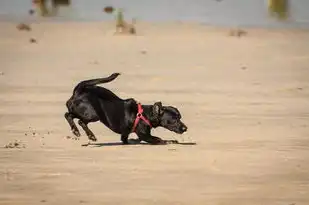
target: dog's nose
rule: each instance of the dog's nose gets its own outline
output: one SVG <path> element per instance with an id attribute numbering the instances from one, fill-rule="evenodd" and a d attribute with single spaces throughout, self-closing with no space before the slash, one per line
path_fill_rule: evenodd
<path id="1" fill-rule="evenodd" d="M 188 128 L 185 126 L 183 126 L 182 129 L 183 132 L 186 132 Z"/>

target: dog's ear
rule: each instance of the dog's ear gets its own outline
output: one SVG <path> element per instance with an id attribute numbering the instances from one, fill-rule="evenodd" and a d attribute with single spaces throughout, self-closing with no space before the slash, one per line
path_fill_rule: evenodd
<path id="1" fill-rule="evenodd" d="M 163 114 L 162 105 L 162 103 L 160 102 L 156 102 L 155 104 L 154 102 L 153 109 L 153 114 L 157 117 L 158 117 Z"/>

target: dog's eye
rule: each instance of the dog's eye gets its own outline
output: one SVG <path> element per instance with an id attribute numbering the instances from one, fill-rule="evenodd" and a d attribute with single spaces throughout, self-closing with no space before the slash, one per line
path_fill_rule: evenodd
<path id="1" fill-rule="evenodd" d="M 172 117 L 169 121 L 169 123 L 173 124 L 174 123 L 178 120 L 177 119 Z"/>

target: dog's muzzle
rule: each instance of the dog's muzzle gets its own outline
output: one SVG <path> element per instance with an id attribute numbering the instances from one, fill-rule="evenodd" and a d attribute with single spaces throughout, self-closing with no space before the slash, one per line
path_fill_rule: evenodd
<path id="1" fill-rule="evenodd" d="M 181 134 L 182 134 L 188 130 L 188 127 L 186 125 L 182 124 L 177 128 L 176 133 Z"/>
<path id="2" fill-rule="evenodd" d="M 181 128 L 182 132 L 186 132 L 188 130 L 187 126 L 183 125 Z"/>

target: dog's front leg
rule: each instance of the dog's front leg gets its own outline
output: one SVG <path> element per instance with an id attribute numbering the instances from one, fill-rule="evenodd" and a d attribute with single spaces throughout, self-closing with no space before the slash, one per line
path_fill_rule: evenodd
<path id="1" fill-rule="evenodd" d="M 154 136 L 151 136 L 147 137 L 143 140 L 150 144 L 155 145 L 161 145 L 166 144 L 165 140 L 162 139 L 158 137 Z"/>
<path id="2" fill-rule="evenodd" d="M 155 136 L 150 136 L 152 137 L 146 138 L 148 140 L 143 140 L 151 144 L 158 145 L 172 144 L 176 144 L 180 143 L 176 140 L 164 140 L 160 138 Z"/>
<path id="3" fill-rule="evenodd" d="M 128 139 L 129 135 L 127 134 L 122 134 L 121 137 L 121 141 L 124 142 L 122 143 L 126 145 L 129 144 L 138 144 L 142 141 L 139 139 Z"/>
<path id="4" fill-rule="evenodd" d="M 123 143 L 124 144 L 128 144 L 128 135 L 126 134 L 122 134 L 121 136 L 121 140 Z"/>
<path id="5" fill-rule="evenodd" d="M 150 134 L 138 133 L 137 134 L 139 138 L 139 140 L 144 141 L 150 144 L 155 145 L 166 144 L 165 141 L 158 137 L 154 136 L 153 136 L 149 133 Z"/>
<path id="6" fill-rule="evenodd" d="M 164 140 L 158 137 L 154 136 L 151 135 L 151 129 L 149 128 L 145 129 L 141 129 L 136 132 L 136 133 L 138 136 L 140 141 L 144 141 L 150 144 L 155 145 L 159 145 L 171 144 L 175 144 L 179 143 L 175 140 Z"/>
<path id="7" fill-rule="evenodd" d="M 158 137 L 154 136 L 150 135 L 152 134 L 146 135 L 144 134 L 140 135 L 142 134 L 138 135 L 138 136 L 141 141 L 145 141 L 146 142 L 153 145 L 158 145 L 173 144 L 177 144 L 180 143 L 176 140 L 164 140 Z"/>

